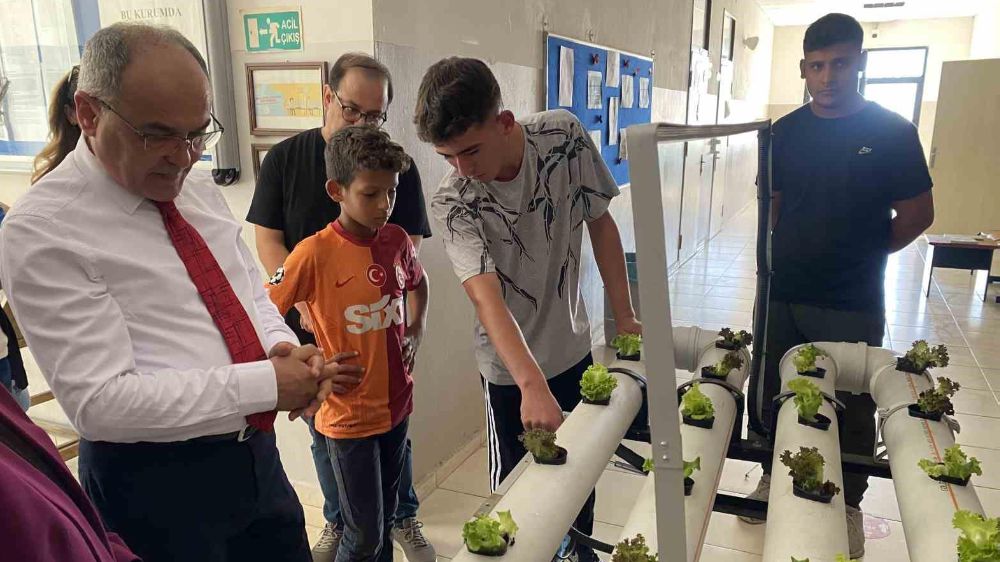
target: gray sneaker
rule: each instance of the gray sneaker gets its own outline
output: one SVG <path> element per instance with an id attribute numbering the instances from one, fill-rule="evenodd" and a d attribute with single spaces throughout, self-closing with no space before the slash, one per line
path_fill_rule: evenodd
<path id="1" fill-rule="evenodd" d="M 749 499 L 767 501 L 769 496 L 771 475 L 767 474 L 763 474 L 760 479 L 755 490 L 746 497 Z M 745 516 L 739 516 L 739 519 L 745 523 L 753 525 L 757 525 L 765 523 L 767 521 L 761 519 Z"/>
<path id="2" fill-rule="evenodd" d="M 436 562 L 436 551 L 423 534 L 421 530 L 423 523 L 412 517 L 397 522 L 391 533 L 394 541 L 400 545 L 408 562 Z"/>
<path id="3" fill-rule="evenodd" d="M 846 506 L 846 514 L 850 555 L 850 559 L 861 559 L 865 553 L 864 516 L 862 511 L 856 508 L 850 506 Z"/>
<path id="4" fill-rule="evenodd" d="M 313 562 L 334 562 L 343 535 L 343 531 L 337 528 L 334 524 L 327 522 L 323 529 L 319 539 L 311 552 Z"/>

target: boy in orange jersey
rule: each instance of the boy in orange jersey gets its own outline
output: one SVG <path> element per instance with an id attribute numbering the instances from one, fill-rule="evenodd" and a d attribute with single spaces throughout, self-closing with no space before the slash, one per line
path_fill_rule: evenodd
<path id="1" fill-rule="evenodd" d="M 357 351 L 364 373 L 360 384 L 346 393 L 329 395 L 314 419 L 315 430 L 326 436 L 342 506 L 345 530 L 337 554 L 337 561 L 393 561 L 391 535 L 406 438 L 408 416 L 412 410 L 412 365 L 425 325 L 429 290 L 427 280 L 406 231 L 387 222 L 395 201 L 398 176 L 409 168 L 410 158 L 386 133 L 370 127 L 349 127 L 336 133 L 326 147 L 327 191 L 342 211 L 335 222 L 298 244 L 269 283 L 269 295 L 283 314 L 297 302 L 305 302 L 312 316 L 317 340 L 330 359 L 336 351 Z M 414 318 L 406 319 L 403 295 L 408 291 Z"/>

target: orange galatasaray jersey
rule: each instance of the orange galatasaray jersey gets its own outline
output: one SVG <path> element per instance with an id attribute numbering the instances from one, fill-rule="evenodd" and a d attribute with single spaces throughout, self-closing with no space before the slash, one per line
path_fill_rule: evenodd
<path id="1" fill-rule="evenodd" d="M 403 292 L 416 289 L 424 275 L 409 237 L 402 228 L 388 223 L 372 240 L 361 239 L 344 230 L 338 221 L 334 221 L 323 230 L 300 242 L 268 283 L 269 296 L 283 315 L 297 302 L 306 302 L 312 317 L 316 339 L 328 359 L 339 352 L 357 351 L 361 355 L 353 360 L 366 369 L 359 386 L 346 394 L 330 394 L 316 415 L 314 428 L 324 435 L 333 438 L 360 438 L 387 432 L 412 413 L 412 379 L 403 362 L 402 345 L 406 321 Z"/>

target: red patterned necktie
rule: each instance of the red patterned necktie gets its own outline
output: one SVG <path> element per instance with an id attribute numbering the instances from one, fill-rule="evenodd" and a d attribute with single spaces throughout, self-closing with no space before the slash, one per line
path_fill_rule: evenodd
<path id="1" fill-rule="evenodd" d="M 155 203 L 161 213 L 166 229 L 175 248 L 197 290 L 224 339 L 232 360 L 236 364 L 263 360 L 268 358 L 261 344 L 252 321 L 204 240 L 193 226 L 183 218 L 173 201 Z M 247 418 L 247 423 L 258 430 L 271 431 L 276 417 L 276 411 L 251 414 Z"/>

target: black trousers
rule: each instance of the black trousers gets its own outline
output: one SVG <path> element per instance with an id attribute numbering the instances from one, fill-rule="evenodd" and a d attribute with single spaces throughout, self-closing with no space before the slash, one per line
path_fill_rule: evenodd
<path id="1" fill-rule="evenodd" d="M 884 312 L 845 311 L 772 301 L 769 307 L 765 356 L 764 377 L 757 381 L 756 394 L 762 407 L 762 422 L 770 428 L 778 413 L 773 410 L 771 400 L 780 392 L 779 362 L 786 352 L 794 346 L 811 342 L 864 342 L 871 346 L 882 346 L 885 320 Z M 837 398 L 847 406 L 838 424 L 842 452 L 872 456 L 876 439 L 875 404 L 869 394 L 854 394 L 838 391 Z M 868 476 L 844 473 L 844 500 L 847 505 L 858 508 L 868 486 Z M 770 462 L 763 464 L 764 472 L 771 473 Z"/>
<path id="2" fill-rule="evenodd" d="M 518 438 L 524 431 L 520 413 L 521 401 L 521 392 L 517 385 L 496 385 L 483 378 L 486 405 L 490 479 L 491 490 L 495 491 L 506 477 L 521 460 L 527 452 Z M 549 388 L 563 411 L 571 411 L 580 401 L 580 381 L 584 372 L 594 361 L 589 353 L 581 361 L 566 371 L 548 380 Z M 574 526 L 577 530 L 587 535 L 592 535 L 596 495 L 592 492 L 576 519 Z M 589 552 L 590 548 L 582 548 L 581 549 Z"/>
<path id="3" fill-rule="evenodd" d="M 397 508 L 399 485 L 403 475 L 406 450 L 408 420 L 404 420 L 385 433 L 363 438 L 349 439 L 326 438 L 341 504 L 341 513 L 345 526 L 336 559 L 342 562 L 393 562 L 393 550 L 391 533 Z"/>
<path id="4" fill-rule="evenodd" d="M 272 432 L 258 433 L 245 442 L 230 441 L 211 443 L 188 442 L 124 444 L 81 440 L 79 462 L 81 484 L 110 530 L 118 533 L 130 548 L 146 562 L 209 562 L 261 560 L 296 562 L 312 562 L 302 507 L 284 472 Z"/>

